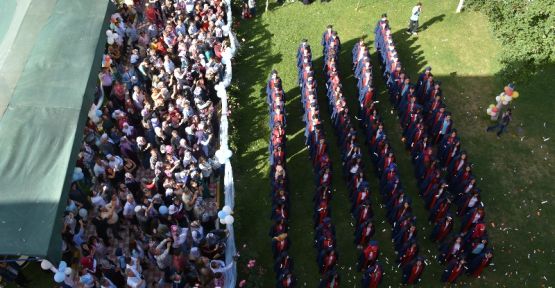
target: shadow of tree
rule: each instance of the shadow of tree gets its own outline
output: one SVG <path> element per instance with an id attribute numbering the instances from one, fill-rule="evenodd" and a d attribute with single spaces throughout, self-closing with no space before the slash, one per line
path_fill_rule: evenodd
<path id="1" fill-rule="evenodd" d="M 235 170 L 236 202 L 236 213 L 238 217 L 235 225 L 238 250 L 258 261 L 259 265 L 269 273 L 274 274 L 270 271 L 273 266 L 273 260 L 268 232 L 271 226 L 270 216 L 271 210 L 271 201 L 268 195 L 270 183 L 268 179 L 268 138 L 269 134 L 268 109 L 264 87 L 256 92 L 253 83 L 266 83 L 268 75 L 275 64 L 282 61 L 281 54 L 271 54 L 272 40 L 272 35 L 258 17 L 247 21 L 238 22 L 236 30 L 237 36 L 242 45 L 235 58 L 236 62 L 234 68 L 232 96 L 237 103 L 237 111 L 233 111 L 232 121 L 239 130 L 230 132 L 236 134 L 237 148 L 233 162 Z M 247 273 L 244 268 L 249 259 L 243 257 L 239 262 L 239 280 L 244 279 Z M 266 276 L 263 287 L 273 286 Z M 239 10 L 235 15 L 241 15 Z"/>

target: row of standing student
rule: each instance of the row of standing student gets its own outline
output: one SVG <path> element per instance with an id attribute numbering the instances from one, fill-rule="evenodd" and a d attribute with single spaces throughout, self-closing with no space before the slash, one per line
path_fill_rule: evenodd
<path id="1" fill-rule="evenodd" d="M 442 177 L 437 165 L 429 165 L 431 160 L 431 148 L 428 144 L 428 137 L 423 124 L 418 122 L 418 109 L 413 113 L 410 112 L 409 104 L 397 97 L 397 95 L 389 89 L 392 104 L 399 109 L 399 118 L 403 132 L 403 138 L 406 148 L 410 150 L 415 170 L 415 176 L 417 180 L 419 189 L 419 194 L 425 203 L 424 207 L 429 211 L 428 221 L 434 225 L 429 239 L 433 242 L 437 242 L 442 245 L 453 230 L 454 220 L 452 215 L 449 211 L 451 204 L 451 199 L 446 191 L 447 184 Z M 442 280 L 448 282 L 454 282 L 462 272 L 465 261 L 464 259 L 451 259 L 448 264 Z M 401 109 L 397 106 L 400 102 L 402 104 Z M 391 88 L 389 81 L 388 88 Z"/>
<path id="2" fill-rule="evenodd" d="M 293 260 L 289 254 L 289 248 L 291 244 L 288 235 L 289 206 L 290 202 L 289 196 L 288 181 L 286 162 L 286 135 L 285 130 L 286 126 L 285 111 L 285 97 L 277 71 L 273 70 L 271 74 L 266 87 L 267 100 L 270 116 L 269 126 L 271 132 L 269 146 L 269 153 L 271 188 L 272 209 L 271 218 L 273 223 L 270 234 L 272 238 L 272 248 L 274 260 L 274 270 L 276 274 L 276 287 L 282 288 L 295 287 L 296 280 L 292 273 L 293 267 Z"/>
<path id="3" fill-rule="evenodd" d="M 332 30 L 332 26 L 328 26 L 327 30 L 323 33 L 321 43 L 324 49 L 324 74 L 326 82 L 328 105 L 333 127 L 338 139 L 338 146 L 340 150 L 344 179 L 347 183 L 351 202 L 351 212 L 355 221 L 355 243 L 360 251 L 357 269 L 363 273 L 362 282 L 362 287 L 369 288 L 377 287 L 381 282 L 383 274 L 383 268 L 378 261 L 379 249 L 378 242 L 372 239 L 375 232 L 373 221 L 373 214 L 369 184 L 364 174 L 364 170 L 361 150 L 358 144 L 356 130 L 352 124 L 345 98 L 342 91 L 342 86 L 337 68 L 340 49 L 340 40 L 336 32 Z"/>
<path id="4" fill-rule="evenodd" d="M 419 249 L 417 238 L 416 218 L 412 212 L 410 195 L 405 194 L 403 186 L 400 181 L 399 173 L 394 153 L 390 145 L 383 126 L 383 122 L 375 106 L 374 97 L 374 91 L 372 85 L 372 68 L 369 51 L 362 40 L 356 44 L 352 51 L 353 69 L 357 83 L 358 99 L 360 106 L 360 116 L 362 125 L 366 135 L 365 141 L 369 146 L 370 157 L 376 168 L 376 173 L 380 180 L 380 194 L 387 210 L 387 219 L 392 226 L 392 235 L 394 246 L 397 256 L 396 261 L 402 270 L 402 284 L 415 284 L 419 282 L 426 265 L 425 259 L 418 255 Z"/>
<path id="5" fill-rule="evenodd" d="M 319 269 L 321 276 L 319 287 L 323 288 L 340 287 L 340 281 L 337 266 L 338 255 L 336 249 L 336 237 L 335 228 L 331 221 L 331 211 L 330 202 L 332 198 L 332 183 L 331 162 L 328 153 L 328 145 L 321 124 L 319 116 L 320 111 L 317 100 L 316 83 L 312 66 L 312 61 L 311 50 L 306 40 L 303 40 L 297 52 L 297 59 L 299 86 L 300 84 L 303 119 L 305 123 L 305 137 L 313 167 L 314 181 L 316 188 L 314 198 L 315 247 L 318 252 L 317 260 Z"/>
<path id="6" fill-rule="evenodd" d="M 490 264 L 493 256 L 492 250 L 487 247 L 489 241 L 484 220 L 485 213 L 483 204 L 480 200 L 480 191 L 476 186 L 476 180 L 472 173 L 466 152 L 461 150 L 460 141 L 454 128 L 451 117 L 443 102 L 440 82 L 434 80 L 430 66 L 419 77 L 416 85 L 412 85 L 410 79 L 403 70 L 396 51 L 387 19 L 384 14 L 375 29 L 376 48 L 381 61 L 383 74 L 393 106 L 397 109 L 406 148 L 410 151 L 412 160 L 415 165 L 415 175 L 418 181 L 420 194 L 424 199 L 426 208 L 430 210 L 429 220 L 435 225 L 429 238 L 440 243 L 440 251 L 439 260 L 447 266 L 441 278 L 443 282 L 453 283 L 465 272 L 476 277 Z M 452 202 L 456 205 L 457 215 L 461 217 L 461 225 L 458 233 L 450 233 L 453 229 L 453 216 L 448 212 Z"/>

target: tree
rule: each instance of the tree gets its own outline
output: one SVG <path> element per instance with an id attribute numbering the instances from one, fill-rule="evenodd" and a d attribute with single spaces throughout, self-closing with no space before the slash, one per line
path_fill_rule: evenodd
<path id="1" fill-rule="evenodd" d="M 456 10 L 456 13 L 460 13 L 461 12 L 465 1 L 464 0 L 460 0 Z"/>
<path id="2" fill-rule="evenodd" d="M 484 12 L 489 18 L 493 31 L 502 44 L 502 51 L 500 59 L 505 66 L 501 72 L 506 80 L 516 80 L 525 81 L 531 73 L 537 72 L 537 68 L 548 63 L 555 61 L 555 7 L 552 0 L 468 0 L 467 7 Z"/>

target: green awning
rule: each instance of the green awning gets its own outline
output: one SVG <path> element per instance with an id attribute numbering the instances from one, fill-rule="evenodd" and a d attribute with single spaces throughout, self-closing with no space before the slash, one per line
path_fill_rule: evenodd
<path id="1" fill-rule="evenodd" d="M 55 260 L 59 259 L 61 252 L 61 238 L 62 216 L 66 203 L 75 161 L 81 142 L 84 124 L 93 99 L 105 43 L 105 30 L 108 24 L 109 0 L 0 0 L 0 104 L 0 255 L 23 255 L 45 257 Z"/>

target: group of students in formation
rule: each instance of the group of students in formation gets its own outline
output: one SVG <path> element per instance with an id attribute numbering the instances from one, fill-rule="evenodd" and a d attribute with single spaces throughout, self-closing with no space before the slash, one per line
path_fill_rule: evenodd
<path id="1" fill-rule="evenodd" d="M 396 256 L 396 261 L 402 270 L 402 284 L 415 284 L 419 282 L 426 265 L 423 257 L 419 256 L 419 246 L 417 240 L 417 234 L 416 217 L 412 214 L 411 197 L 404 192 L 404 188 L 401 183 L 395 156 L 384 129 L 383 122 L 375 105 L 372 72 L 369 49 L 362 40 L 356 44 L 352 51 L 353 55 L 353 66 L 354 74 L 357 81 L 358 99 L 361 109 L 358 116 L 362 119 L 361 123 L 366 135 L 365 141 L 368 145 L 371 158 L 375 166 L 377 175 L 380 180 L 380 192 L 387 211 L 387 219 L 392 226 L 392 235 Z"/>
<path id="2" fill-rule="evenodd" d="M 370 187 L 364 172 L 361 149 L 358 143 L 356 130 L 351 121 L 339 74 L 338 67 L 339 54 L 341 46 L 339 37 L 330 24 L 323 34 L 321 42 L 323 47 L 324 63 L 324 77 L 326 81 L 328 104 L 332 124 L 338 140 L 337 144 L 340 151 L 344 178 L 347 183 L 351 204 L 351 210 L 355 223 L 355 245 L 361 250 L 357 269 L 363 273 L 362 280 L 362 287 L 377 287 L 383 277 L 383 268 L 378 261 L 379 249 L 378 241 L 372 239 L 375 232 L 373 221 L 373 213 L 370 196 Z"/>
<path id="3" fill-rule="evenodd" d="M 324 288 L 340 287 L 337 263 L 338 255 L 336 249 L 335 227 L 331 221 L 331 214 L 330 201 L 332 197 L 332 185 L 331 162 L 328 153 L 328 146 L 321 123 L 319 106 L 317 101 L 316 82 L 312 62 L 312 55 L 310 46 L 305 39 L 303 40 L 298 50 L 297 55 L 298 76 L 301 93 L 303 120 L 305 123 L 305 130 L 306 144 L 309 148 L 310 156 L 313 166 L 314 180 L 316 188 L 314 198 L 314 215 L 315 237 L 315 245 L 318 252 L 317 260 L 319 269 L 321 276 L 319 287 Z"/>
<path id="4" fill-rule="evenodd" d="M 382 74 L 386 82 L 392 104 L 397 111 L 403 133 L 403 140 L 410 153 L 414 166 L 420 194 L 425 202 L 425 206 L 430 212 L 429 220 L 434 226 L 430 237 L 431 241 L 438 242 L 440 246 L 439 260 L 447 266 L 441 278 L 443 282 L 453 283 L 465 272 L 475 277 L 480 276 L 482 272 L 492 261 L 492 251 L 488 246 L 488 235 L 486 230 L 484 205 L 480 198 L 480 190 L 472 173 L 472 166 L 468 159 L 467 153 L 463 150 L 451 117 L 442 98 L 441 83 L 433 78 L 430 67 L 420 74 L 415 85 L 402 69 L 391 34 L 385 13 L 375 28 L 375 43 L 382 66 Z M 449 212 L 453 202 L 461 223 L 458 232 L 454 231 L 454 215 Z"/>
<path id="5" fill-rule="evenodd" d="M 296 281 L 292 274 L 293 264 L 293 260 L 288 252 L 290 245 L 290 241 L 288 237 L 289 202 L 288 177 L 286 171 L 286 156 L 285 152 L 286 142 L 286 136 L 285 129 L 286 125 L 285 112 L 285 97 L 278 72 L 274 70 L 271 74 L 266 87 L 267 103 L 269 108 L 270 118 L 269 124 L 271 132 L 269 146 L 269 151 L 272 209 L 271 217 L 273 224 L 270 233 L 270 237 L 272 237 L 272 248 L 274 259 L 274 270 L 276 274 L 276 287 L 281 288 L 294 287 Z"/>
<path id="6" fill-rule="evenodd" d="M 392 105 L 397 111 L 403 134 L 403 141 L 411 156 L 420 194 L 429 212 L 429 220 L 434 226 L 428 239 L 439 244 L 439 261 L 446 267 L 441 276 L 441 282 L 454 283 L 464 272 L 477 278 L 491 263 L 493 255 L 488 245 L 488 236 L 484 221 L 485 211 L 467 154 L 462 149 L 451 119 L 442 98 L 440 82 L 433 79 L 431 67 L 427 67 L 414 86 L 402 68 L 392 38 L 385 13 L 374 30 L 376 47 Z M 387 211 L 387 219 L 392 226 L 392 240 L 396 254 L 396 263 L 402 269 L 402 284 L 416 284 L 420 281 L 427 262 L 419 253 L 416 219 L 411 207 L 412 201 L 401 183 L 396 158 L 384 129 L 383 121 L 375 105 L 372 66 L 370 59 L 370 50 L 361 39 L 352 50 L 353 71 L 357 84 L 360 123 L 365 134 L 365 140 L 379 180 L 379 190 Z M 329 112 L 340 152 L 344 179 L 348 186 L 352 214 L 355 221 L 355 244 L 360 253 L 357 269 L 362 273 L 362 287 L 377 287 L 381 282 L 384 270 L 378 260 L 379 250 L 378 242 L 372 239 L 375 232 L 370 188 L 364 173 L 362 150 L 358 143 L 356 129 L 351 120 L 338 69 L 338 64 L 341 42 L 336 32 L 330 24 L 322 36 L 323 56 L 324 62 L 323 69 Z M 315 245 L 318 252 L 317 261 L 321 278 L 319 287 L 339 287 L 335 228 L 332 224 L 330 202 L 332 198 L 332 166 L 320 117 L 311 48 L 306 39 L 301 42 L 297 52 L 297 63 L 306 141 L 313 167 L 315 187 L 314 208 Z M 289 203 L 285 159 L 285 114 L 284 95 L 277 71 L 272 71 L 266 90 L 270 116 L 270 155 L 272 194 L 272 228 L 271 233 L 278 287 L 292 287 L 296 284 L 292 271 L 293 262 L 288 253 L 290 242 L 287 236 L 288 228 Z M 455 233 L 454 214 L 460 217 L 460 228 Z M 449 212 L 453 203 L 456 211 Z"/>

